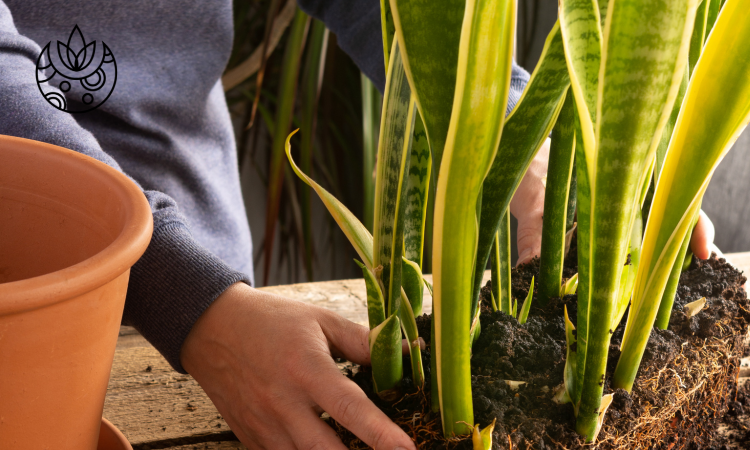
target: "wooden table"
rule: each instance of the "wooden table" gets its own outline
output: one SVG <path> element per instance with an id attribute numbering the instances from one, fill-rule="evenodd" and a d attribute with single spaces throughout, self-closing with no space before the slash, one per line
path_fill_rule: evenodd
<path id="1" fill-rule="evenodd" d="M 122 326 L 113 365 L 103 415 L 122 431 L 136 450 L 164 449 L 175 450 L 237 450 L 246 448 L 236 438 L 202 389 L 192 377 L 175 372 L 154 348 L 132 328 Z M 262 290 L 328 308 L 355 322 L 367 325 L 366 292 L 363 280 L 358 279 L 268 287 Z M 746 273 L 750 273 L 750 252 L 727 255 L 729 259 Z M 427 293 L 424 302 L 425 312 L 431 312 L 431 299 Z M 746 367 L 741 376 L 750 376 L 750 367 Z M 748 361 L 743 361 L 743 366 L 748 366 Z"/>

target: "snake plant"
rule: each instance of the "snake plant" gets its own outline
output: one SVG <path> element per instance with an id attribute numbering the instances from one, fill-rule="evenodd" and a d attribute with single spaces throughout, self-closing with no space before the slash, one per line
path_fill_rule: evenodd
<path id="1" fill-rule="evenodd" d="M 471 344 L 480 331 L 477 325 L 479 284 L 491 255 L 493 309 L 528 319 L 534 283 L 519 312 L 510 290 L 508 204 L 536 153 L 552 131 L 552 147 L 545 207 L 543 247 L 538 297 L 542 308 L 549 298 L 578 293 L 576 324 L 564 312 L 568 347 L 563 391 L 557 396 L 572 401 L 577 418 L 577 431 L 590 441 L 596 438 L 612 396 L 602 396 L 610 338 L 630 303 L 630 313 L 614 385 L 630 389 L 659 306 L 671 273 L 681 267 L 682 251 L 712 171 L 750 119 L 750 83 L 744 75 L 750 68 L 750 10 L 741 6 L 742 0 L 671 0 L 559 0 L 559 21 L 549 34 L 542 55 L 518 104 L 506 118 L 517 0 L 381 0 L 387 78 L 380 124 L 372 235 L 347 209 L 294 165 L 287 139 L 287 154 L 296 173 L 317 192 L 359 254 L 367 288 L 373 379 L 376 390 L 385 400 L 397 397 L 402 374 L 401 333 L 409 340 L 412 374 L 421 384 L 422 368 L 414 315 L 419 315 L 425 285 L 433 296 L 432 405 L 440 411 L 445 437 L 474 434 L 474 448 L 488 448 L 490 433 L 474 426 L 470 370 Z M 433 285 L 426 284 L 421 274 L 428 195 L 434 191 L 432 257 Z M 577 223 L 579 273 L 563 283 L 561 268 L 574 211 Z M 652 178 L 657 186 L 643 234 L 641 209 Z"/>

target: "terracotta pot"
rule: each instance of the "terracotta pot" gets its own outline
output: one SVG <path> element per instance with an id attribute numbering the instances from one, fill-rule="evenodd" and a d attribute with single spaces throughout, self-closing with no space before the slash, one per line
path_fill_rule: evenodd
<path id="1" fill-rule="evenodd" d="M 130 268 L 145 251 L 152 233 L 152 214 L 142 191 L 123 174 L 96 160 L 62 148 L 29 140 L 0 136 L 0 449 L 93 450 L 97 447 L 103 404 L 123 310 Z"/>
<path id="2" fill-rule="evenodd" d="M 115 426 L 102 417 L 101 422 L 101 427 L 100 429 L 97 450 L 133 450 L 133 448 L 122 433 Z"/>

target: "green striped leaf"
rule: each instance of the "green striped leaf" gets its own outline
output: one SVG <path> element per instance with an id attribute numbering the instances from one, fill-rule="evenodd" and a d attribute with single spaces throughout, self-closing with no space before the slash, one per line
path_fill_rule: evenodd
<path id="1" fill-rule="evenodd" d="M 552 297 L 558 297 L 561 289 L 563 267 L 565 252 L 568 199 L 575 152 L 575 104 L 572 94 L 567 96 L 562 110 L 552 133 L 552 139 L 545 192 L 540 267 L 539 300 L 544 307 Z"/>
<path id="2" fill-rule="evenodd" d="M 579 395 L 576 390 L 579 389 L 579 384 L 576 379 L 578 373 L 577 368 L 577 348 L 575 327 L 570 320 L 567 310 L 567 306 L 564 306 L 564 316 L 566 336 L 566 361 L 564 371 L 564 385 L 569 400 L 573 402 L 576 414 L 577 416 L 578 402 Z"/>
<path id="3" fill-rule="evenodd" d="M 527 320 L 533 298 L 534 288 L 534 277 L 532 277 L 530 287 L 527 296 L 524 301 L 518 316 L 518 320 L 520 324 L 525 324 Z"/>
<path id="4" fill-rule="evenodd" d="M 395 313 L 382 323 L 370 331 L 369 338 L 371 364 L 373 373 L 373 389 L 383 400 L 394 401 L 401 396 L 400 386 L 403 375 L 401 333 L 400 320 Z"/>
<path id="5" fill-rule="evenodd" d="M 402 285 L 411 305 L 414 316 L 418 316 L 422 314 L 422 310 L 424 287 L 424 282 L 421 270 L 416 263 L 405 258 L 402 258 Z"/>
<path id="6" fill-rule="evenodd" d="M 596 0 L 559 0 L 559 22 L 565 48 L 565 54 L 568 64 L 571 86 L 578 108 L 581 132 L 590 173 L 593 173 L 596 160 L 594 152 L 595 148 L 595 131 L 597 116 L 599 75 L 601 67 L 602 49 L 602 30 L 599 6 Z"/>
<path id="7" fill-rule="evenodd" d="M 385 304 L 379 282 L 371 271 L 362 263 L 355 259 L 355 263 L 362 269 L 366 287 L 367 295 L 368 318 L 369 322 L 369 328 L 373 329 L 385 321 Z"/>
<path id="8" fill-rule="evenodd" d="M 508 94 L 512 63 L 512 49 L 515 26 L 515 1 L 468 0 L 462 28 L 453 109 L 438 180 L 435 201 L 435 238 L 433 248 L 435 347 L 443 428 L 446 437 L 471 433 L 468 424 L 473 423 L 470 363 L 470 335 L 472 290 L 475 255 L 478 233 L 475 219 L 477 202 L 483 179 L 488 171 L 498 149 Z M 429 121 L 425 115 L 429 135 Z M 426 59 L 432 65 L 437 63 Z M 397 31 L 400 23 L 396 20 Z"/>
<path id="9" fill-rule="evenodd" d="M 750 120 L 750 80 L 746 77 L 750 67 L 750 11 L 742 0 L 727 0 L 710 36 L 690 82 L 655 193 L 644 237 L 639 271 L 631 309 L 622 346 L 622 353 L 615 375 L 615 386 L 631 389 L 646 343 L 641 330 L 649 330 L 653 325 L 658 305 L 646 299 L 661 298 L 678 253 L 697 213 L 703 194 L 716 167 Z"/>
<path id="10" fill-rule="evenodd" d="M 593 44 L 581 45 L 581 38 L 595 35 L 596 26 L 588 26 L 589 33 L 572 31 L 589 20 L 568 21 L 572 16 L 561 19 L 572 83 L 578 106 L 586 156 L 590 194 L 589 277 L 580 281 L 588 284 L 588 307 L 583 321 L 586 325 L 586 347 L 580 403 L 576 430 L 590 441 L 595 438 L 602 405 L 602 378 L 605 373 L 613 316 L 617 313 L 622 269 L 628 250 L 628 244 L 635 213 L 638 208 L 644 177 L 658 145 L 662 130 L 672 110 L 687 59 L 691 27 L 695 11 L 694 1 L 688 0 L 658 2 L 639 0 L 620 0 L 609 5 L 601 45 L 600 69 L 595 84 L 591 85 L 589 58 L 584 52 L 595 52 Z M 591 115 L 590 88 L 596 87 L 595 115 Z M 594 136 L 587 135 L 588 121 L 593 123 Z M 567 10 L 568 0 L 563 0 L 561 10 Z"/>
<path id="11" fill-rule="evenodd" d="M 668 327 L 670 318 L 677 289 L 679 282 L 680 276 L 683 270 L 683 264 L 691 239 L 691 234 L 687 234 L 684 239 L 672 268 L 660 302 L 654 326 L 665 331 Z"/>
<path id="12" fill-rule="evenodd" d="M 496 423 L 496 419 L 493 419 L 493 422 L 487 427 L 483 429 L 480 429 L 479 425 L 475 425 L 473 430 L 472 437 L 473 450 L 492 450 L 492 435 Z"/>
<path id="13" fill-rule="evenodd" d="M 344 234 L 357 252 L 360 258 L 368 268 L 373 268 L 373 239 L 370 233 L 351 211 L 350 211 L 332 195 L 304 173 L 300 169 L 294 162 L 291 155 L 291 146 L 290 142 L 291 138 L 298 130 L 296 130 L 288 136 L 285 144 L 287 157 L 295 173 L 309 186 L 315 190 L 321 200 Z"/>
<path id="14" fill-rule="evenodd" d="M 511 263 L 511 245 L 510 214 L 507 210 L 504 214 L 494 240 L 491 253 L 491 269 L 492 291 L 498 309 L 510 315 L 512 302 L 511 291 L 511 272 L 512 268 Z"/>
<path id="15" fill-rule="evenodd" d="M 412 377 L 415 384 L 421 388 L 424 384 L 424 372 L 422 364 L 421 349 L 416 321 L 410 301 L 403 289 L 401 289 L 401 306 L 398 312 L 401 322 L 401 326 L 409 344 L 411 368 L 412 368 Z"/>
<path id="16" fill-rule="evenodd" d="M 427 213 L 427 207 L 432 166 L 432 159 L 426 132 L 421 117 L 417 116 L 415 121 L 409 166 L 406 202 L 404 241 L 404 254 L 407 259 L 416 263 L 421 270 L 423 257 L 425 225 Z"/>
<path id="17" fill-rule="evenodd" d="M 459 57 L 459 43 L 466 4 L 466 0 L 390 0 L 391 10 L 405 68 L 410 84 L 413 88 L 425 126 L 433 157 L 433 170 L 436 174 L 440 167 L 448 131 L 456 86 L 457 68 Z"/>
<path id="18" fill-rule="evenodd" d="M 388 74 L 386 82 L 379 140 L 375 198 L 374 231 L 374 265 L 383 267 L 382 275 L 388 314 L 397 312 L 401 286 L 401 260 L 403 253 L 404 220 L 407 203 L 405 197 L 412 139 L 416 112 L 416 105 L 410 90 L 401 59 L 398 42 L 394 41 L 392 47 Z"/>
<path id="19" fill-rule="evenodd" d="M 636 215 L 634 223 L 631 229 L 629 244 L 628 260 L 622 269 L 620 280 L 620 289 L 614 315 L 610 328 L 612 330 L 616 329 L 623 317 L 631 300 L 637 273 L 640 261 L 640 255 L 642 242 L 643 226 L 641 212 L 640 208 L 636 208 Z"/>
<path id="20" fill-rule="evenodd" d="M 479 288 L 496 232 L 512 198 L 532 160 L 551 132 L 563 103 L 566 89 L 570 85 L 559 26 L 555 26 L 548 36 L 539 62 L 534 70 L 521 98 L 506 120 L 497 155 L 483 184 L 481 212 L 474 279 L 473 308 L 478 302 Z"/>
<path id="21" fill-rule="evenodd" d="M 390 60 L 390 53 L 395 32 L 395 26 L 393 20 L 393 15 L 390 8 L 389 0 L 380 0 L 381 9 L 381 29 L 383 45 L 384 61 L 384 66 L 387 74 Z"/>

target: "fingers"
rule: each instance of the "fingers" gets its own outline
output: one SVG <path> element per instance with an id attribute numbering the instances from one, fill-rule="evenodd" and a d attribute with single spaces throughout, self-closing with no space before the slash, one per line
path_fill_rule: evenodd
<path id="1" fill-rule="evenodd" d="M 289 418 L 289 422 L 290 428 L 287 433 L 293 437 L 296 450 L 346 450 L 346 448 L 342 443 L 332 428 L 311 411 L 305 411 L 300 414 L 293 413 Z"/>
<path id="2" fill-rule="evenodd" d="M 546 176 L 549 156 L 550 139 L 547 139 L 531 163 L 510 204 L 510 211 L 518 221 L 517 236 L 517 241 L 519 258 L 517 264 L 525 263 L 541 253 L 541 246 Z"/>
<path id="3" fill-rule="evenodd" d="M 517 265 L 523 264 L 528 262 L 535 256 L 539 256 L 541 252 L 541 248 L 543 221 L 541 214 L 540 215 L 519 219 L 517 231 L 517 240 L 519 259 L 518 257 Z"/>
<path id="4" fill-rule="evenodd" d="M 411 439 L 378 408 L 369 400 L 361 389 L 352 381 L 341 375 L 334 365 L 326 365 L 325 369 L 320 372 L 321 378 L 310 387 L 310 393 L 314 401 L 326 411 L 336 420 L 370 446 L 377 450 L 417 450 Z"/>
<path id="5" fill-rule="evenodd" d="M 324 333 L 331 347 L 331 352 L 333 356 L 347 359 L 357 364 L 364 365 L 370 365 L 369 336 L 369 331 L 367 327 L 357 324 L 346 319 L 335 313 L 321 309 L 319 312 L 321 316 L 319 322 Z"/>
<path id="6" fill-rule="evenodd" d="M 690 247 L 694 255 L 698 258 L 704 260 L 710 257 L 712 249 L 715 248 L 713 242 L 715 235 L 715 229 L 711 221 L 702 209 L 699 213 L 699 218 L 697 224 L 693 230 L 690 243 Z"/>

